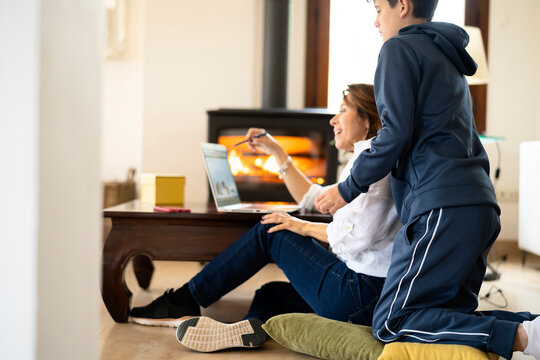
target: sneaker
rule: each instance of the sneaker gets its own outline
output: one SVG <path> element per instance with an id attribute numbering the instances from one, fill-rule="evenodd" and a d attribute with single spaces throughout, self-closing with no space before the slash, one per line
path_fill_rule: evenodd
<path id="1" fill-rule="evenodd" d="M 129 314 L 132 321 L 138 324 L 145 325 L 156 326 L 177 327 L 182 322 L 181 318 L 189 315 L 196 316 L 200 316 L 200 308 L 198 304 L 189 304 L 180 306 L 173 304 L 171 296 L 173 292 L 173 289 L 168 289 L 164 294 L 157 298 L 148 305 L 131 309 Z"/>
<path id="2" fill-rule="evenodd" d="M 177 329 L 177 338 L 180 343 L 190 349 L 202 352 L 210 352 L 232 348 L 252 348 L 260 346 L 270 337 L 267 334 L 262 328 L 262 322 L 257 319 L 250 319 L 230 324 L 223 323 L 204 316 L 187 319 L 181 322 Z"/>

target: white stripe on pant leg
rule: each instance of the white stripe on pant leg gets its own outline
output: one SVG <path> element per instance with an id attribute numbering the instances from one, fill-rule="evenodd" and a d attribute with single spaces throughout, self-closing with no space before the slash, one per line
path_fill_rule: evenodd
<path id="1" fill-rule="evenodd" d="M 384 339 L 380 336 L 380 332 L 378 329 L 377 332 L 376 338 L 381 341 L 387 343 L 391 342 L 398 339 L 400 337 L 398 336 L 393 337 L 395 338 L 388 339 Z M 389 330 L 387 326 L 387 322 L 385 320 L 385 326 L 389 332 L 390 332 L 394 335 L 396 335 L 396 334 Z"/>
<path id="2" fill-rule="evenodd" d="M 401 309 L 405 307 L 407 302 L 413 285 L 416 279 L 419 275 L 421 271 L 431 245 L 437 233 L 438 227 L 439 226 L 442 215 L 442 207 L 438 210 L 440 211 L 436 226 L 433 233 L 432 237 L 426 248 L 421 264 L 417 273 L 414 277 L 411 282 L 404 302 Z"/>
<path id="3" fill-rule="evenodd" d="M 410 337 L 415 338 L 424 342 L 431 343 L 436 342 L 442 339 L 428 339 L 422 338 L 418 336 L 407 334 L 408 333 L 415 333 L 429 335 L 433 336 L 447 334 L 467 336 L 476 336 L 489 337 L 489 334 L 483 333 L 476 333 L 454 332 L 446 331 L 434 333 L 435 332 L 430 332 L 417 330 L 407 329 L 402 329 L 399 331 L 400 335 L 398 335 L 391 331 L 387 326 L 385 321 L 386 329 L 396 337 L 389 339 L 382 339 L 380 335 L 379 331 L 377 331 L 377 338 L 381 341 L 387 343 L 396 340 L 401 336 Z M 487 343 L 488 341 L 476 340 L 483 343 Z"/>
<path id="4" fill-rule="evenodd" d="M 415 338 L 421 341 L 428 343 L 434 343 L 442 340 L 440 339 L 430 340 L 419 337 L 418 336 L 410 335 L 405 334 L 404 337 L 410 337 Z M 487 344 L 487 341 L 477 340 L 477 341 L 482 343 Z"/>
<path id="5" fill-rule="evenodd" d="M 409 329 L 401 329 L 400 332 L 406 332 L 422 334 L 435 336 L 436 335 L 450 334 L 454 335 L 473 336 L 480 336 L 489 337 L 490 335 L 486 333 L 474 333 L 456 332 L 450 331 L 432 332 L 424 331 Z"/>
<path id="6" fill-rule="evenodd" d="M 431 210 L 431 211 L 428 218 L 426 226 L 426 230 L 424 234 L 418 241 L 413 252 L 413 253 L 409 267 L 407 271 L 400 280 L 395 296 L 390 307 L 389 312 L 387 317 L 387 321 L 389 319 L 392 312 L 393 307 L 397 299 L 397 297 L 400 291 L 402 283 L 405 277 L 407 276 L 411 269 L 414 261 L 416 252 L 419 245 L 419 244 L 422 240 L 427 234 L 429 230 L 429 226 L 431 215 L 432 217 L 433 210 Z M 407 234 L 404 235 L 407 236 Z"/>
<path id="7" fill-rule="evenodd" d="M 387 321 L 390 317 L 393 307 L 396 301 L 401 288 L 402 283 L 404 279 L 409 273 L 411 269 L 414 262 L 416 252 L 418 247 L 420 243 L 429 232 L 429 226 L 431 217 L 433 213 L 433 210 L 431 210 L 426 223 L 426 228 L 425 232 L 422 236 L 418 241 L 413 252 L 408 270 L 407 271 L 400 280 L 398 287 L 388 313 L 387 318 L 384 324 L 388 332 L 395 336 L 396 334 L 390 330 L 388 326 Z M 385 342 L 389 342 L 394 340 L 398 338 L 397 335 L 395 338 L 388 340 L 383 340 L 380 335 L 378 330 L 377 333 L 377 338 L 381 341 Z M 407 236 L 407 234 L 404 235 Z"/>
<path id="8" fill-rule="evenodd" d="M 417 336 L 411 335 L 403 335 L 406 337 L 410 337 L 415 338 L 424 342 L 431 343 L 433 343 L 438 341 L 440 340 L 429 340 L 421 338 Z"/>
<path id="9" fill-rule="evenodd" d="M 432 336 L 443 335 L 452 335 L 484 337 L 489 337 L 489 334 L 485 333 L 478 333 L 470 332 L 472 333 L 460 332 L 445 331 L 439 332 L 430 332 L 418 330 L 408 329 L 401 329 L 398 333 L 403 336 L 412 337 L 425 342 L 434 342 L 442 340 L 440 339 L 425 339 L 418 336 L 408 334 L 406 333 L 410 333 L 423 334 Z M 427 247 L 421 264 L 419 269 L 417 273 L 411 282 L 406 298 L 402 307 L 403 310 L 407 302 L 413 285 L 415 280 L 418 276 L 422 268 L 428 253 L 431 245 L 437 233 L 438 227 L 440 223 L 442 216 L 442 209 L 441 207 L 438 220 L 436 225 L 431 239 Z M 391 340 L 381 340 L 386 342 L 394 340 L 400 336 L 389 330 L 385 321 L 385 325 L 388 331 L 397 337 Z M 481 342 L 485 343 L 487 341 L 477 340 Z M 379 333 L 377 332 L 379 338 Z"/>
<path id="10" fill-rule="evenodd" d="M 388 326 L 387 321 L 385 321 L 385 327 L 389 333 L 390 332 L 392 335 L 396 336 L 396 334 L 392 331 L 390 330 Z"/>
<path id="11" fill-rule="evenodd" d="M 422 338 L 418 336 L 413 335 L 403 334 L 404 337 L 411 337 L 427 343 L 432 343 L 437 342 L 443 340 L 441 339 L 428 339 Z M 469 333 L 471 334 L 463 333 L 441 332 L 443 333 L 433 333 L 436 334 L 442 334 L 444 333 L 461 335 L 470 336 L 482 336 L 489 337 L 489 335 L 480 333 Z M 487 341 L 476 339 L 476 341 L 486 344 L 487 344 Z M 399 332 L 404 331 L 409 331 L 418 332 L 420 331 L 406 330 L 402 330 Z"/>

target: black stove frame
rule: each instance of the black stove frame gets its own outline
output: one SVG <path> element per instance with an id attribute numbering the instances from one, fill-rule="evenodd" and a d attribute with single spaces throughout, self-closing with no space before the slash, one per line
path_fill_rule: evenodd
<path id="1" fill-rule="evenodd" d="M 334 114 L 325 109 L 311 109 L 293 110 L 281 109 L 223 109 L 207 111 L 208 117 L 208 142 L 217 143 L 219 137 L 225 130 L 233 128 L 247 129 L 251 127 L 265 128 L 271 134 L 279 133 L 294 136 L 308 136 L 309 132 L 316 132 L 322 135 L 324 150 L 326 154 L 326 184 L 332 184 L 336 182 L 338 159 L 337 149 L 332 145 L 334 136 L 332 126 L 328 123 Z M 262 183 L 237 183 L 240 196 L 243 201 L 293 201 L 284 184 Z M 212 199 L 211 192 L 208 199 Z"/>

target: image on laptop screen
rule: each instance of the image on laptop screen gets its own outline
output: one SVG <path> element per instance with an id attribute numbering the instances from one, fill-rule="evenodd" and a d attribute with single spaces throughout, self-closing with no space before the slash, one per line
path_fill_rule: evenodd
<path id="1" fill-rule="evenodd" d="M 211 146 L 210 144 L 206 144 L 202 148 L 211 185 L 214 196 L 219 207 L 240 203 L 240 200 L 237 188 L 232 173 L 231 173 L 227 157 L 227 151 L 225 147 L 220 145 Z"/>

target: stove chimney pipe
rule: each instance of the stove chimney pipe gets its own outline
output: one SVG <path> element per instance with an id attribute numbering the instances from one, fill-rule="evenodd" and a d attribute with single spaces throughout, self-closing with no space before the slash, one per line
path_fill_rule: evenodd
<path id="1" fill-rule="evenodd" d="M 287 99 L 287 76 L 288 54 L 289 3 L 289 0 L 265 0 L 264 23 L 263 88 L 263 108 L 285 108 Z"/>

